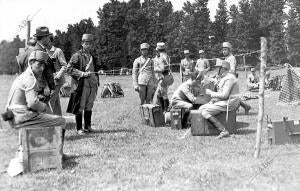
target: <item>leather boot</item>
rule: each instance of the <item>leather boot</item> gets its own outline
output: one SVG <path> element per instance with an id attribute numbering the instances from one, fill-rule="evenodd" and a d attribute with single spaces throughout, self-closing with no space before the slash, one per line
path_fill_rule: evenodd
<path id="1" fill-rule="evenodd" d="M 184 113 L 182 119 L 182 127 L 184 128 L 188 128 L 190 124 L 190 110 L 186 110 L 186 111 L 183 110 Z"/>
<path id="2" fill-rule="evenodd" d="M 225 126 L 220 123 L 218 119 L 213 116 L 209 117 L 208 119 L 220 132 L 221 130 L 220 134 L 215 138 L 220 139 L 221 139 L 221 138 L 229 136 L 229 132 L 226 130 Z"/>
<path id="3" fill-rule="evenodd" d="M 245 115 L 248 115 L 251 108 L 251 106 L 247 104 L 242 101 L 240 101 L 240 106 L 244 108 L 245 112 Z"/>
<path id="4" fill-rule="evenodd" d="M 164 107 L 163 109 L 166 113 L 168 111 L 169 107 L 169 100 L 167 99 L 163 99 Z"/>
<path id="5" fill-rule="evenodd" d="M 76 125 L 76 129 L 79 135 L 80 134 L 84 134 L 84 132 L 82 128 L 82 112 L 80 113 L 75 115 Z"/>
<path id="6" fill-rule="evenodd" d="M 91 121 L 92 111 L 89 111 L 85 110 L 84 113 L 84 131 L 89 133 L 93 131 L 93 129 L 91 127 Z"/>
<path id="7" fill-rule="evenodd" d="M 161 97 L 159 97 L 158 100 L 161 107 L 164 112 L 165 105 L 164 107 L 164 99 Z"/>

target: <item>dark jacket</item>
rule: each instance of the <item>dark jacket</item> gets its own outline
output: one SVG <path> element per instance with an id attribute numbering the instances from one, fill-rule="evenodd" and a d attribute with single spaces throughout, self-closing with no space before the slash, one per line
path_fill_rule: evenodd
<path id="1" fill-rule="evenodd" d="M 82 50 L 80 50 L 73 54 L 67 66 L 67 73 L 72 77 L 71 82 L 71 96 L 68 104 L 67 111 L 69 113 L 77 114 L 79 111 L 80 102 L 83 88 L 84 80 L 82 76 L 83 72 L 85 72 L 85 67 L 87 63 L 85 63 L 84 55 Z M 99 66 L 95 57 L 92 54 L 94 68 L 94 72 L 98 72 L 99 70 Z M 96 74 L 98 82 L 98 86 L 99 84 L 99 78 L 98 74 Z"/>
<path id="2" fill-rule="evenodd" d="M 46 84 L 49 86 L 50 90 L 54 90 L 55 89 L 55 85 L 54 80 L 53 73 L 55 73 L 55 69 L 53 65 L 52 61 L 49 56 L 44 72 L 43 70 L 43 77 L 42 82 L 45 86 Z M 42 51 L 47 52 L 45 48 L 43 47 L 38 43 L 36 43 L 35 47 L 29 48 L 28 47 L 22 55 L 20 55 L 19 62 L 19 73 L 22 73 L 27 69 L 28 65 L 28 60 L 30 55 L 33 51 L 38 50 Z"/>

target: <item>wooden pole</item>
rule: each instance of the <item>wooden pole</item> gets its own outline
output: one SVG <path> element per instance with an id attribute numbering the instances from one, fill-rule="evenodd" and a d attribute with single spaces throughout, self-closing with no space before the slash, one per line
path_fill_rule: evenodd
<path id="1" fill-rule="evenodd" d="M 28 40 L 29 42 L 30 36 L 31 26 L 31 22 L 28 18 L 27 21 L 27 33 L 25 43 L 25 48 L 27 45 Z"/>
<path id="2" fill-rule="evenodd" d="M 265 70 L 267 59 L 267 41 L 265 37 L 261 37 L 261 62 L 260 66 L 259 91 L 259 106 L 258 115 L 257 130 L 256 141 L 254 157 L 257 158 L 259 157 L 261 146 L 261 138 L 263 121 L 264 111 L 264 91 L 265 75 L 264 68 Z"/>
<path id="3" fill-rule="evenodd" d="M 246 80 L 247 78 L 247 70 L 246 65 L 245 54 L 243 57 L 243 62 L 244 68 L 246 75 Z"/>

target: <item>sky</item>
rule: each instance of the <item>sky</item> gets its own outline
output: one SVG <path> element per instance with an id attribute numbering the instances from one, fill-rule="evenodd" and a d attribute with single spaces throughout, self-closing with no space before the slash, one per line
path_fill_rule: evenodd
<path id="1" fill-rule="evenodd" d="M 91 17 L 95 25 L 99 24 L 96 11 L 110 0 L 38 0 L 0 0 L 0 42 L 3 40 L 11 40 L 18 34 L 22 40 L 26 38 L 26 27 L 23 27 L 23 23 L 26 18 L 32 19 L 31 26 L 31 37 L 35 32 L 36 27 L 41 26 L 45 26 L 49 27 L 50 32 L 55 33 L 56 30 L 66 31 L 68 24 L 74 24 L 83 19 Z M 209 0 L 208 5 L 210 12 L 210 16 L 213 21 L 215 15 L 219 0 Z M 181 10 L 183 5 L 186 0 L 170 0 L 172 3 L 175 10 Z M 233 4 L 238 4 L 239 0 L 226 0 L 228 7 Z M 192 3 L 194 0 L 190 0 Z"/>

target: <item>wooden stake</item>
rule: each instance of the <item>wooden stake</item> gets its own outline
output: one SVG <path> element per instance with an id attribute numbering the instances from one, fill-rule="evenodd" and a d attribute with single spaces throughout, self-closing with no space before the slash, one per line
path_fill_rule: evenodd
<path id="1" fill-rule="evenodd" d="M 246 63 L 245 56 L 244 54 L 243 59 L 244 70 L 246 74 L 246 80 L 247 78 L 247 72 Z"/>
<path id="2" fill-rule="evenodd" d="M 31 25 L 31 21 L 27 19 L 27 33 L 25 43 L 25 47 L 27 47 L 27 42 L 29 41 L 30 37 Z"/>
<path id="3" fill-rule="evenodd" d="M 258 115 L 257 130 L 256 141 L 254 157 L 257 158 L 259 157 L 261 146 L 261 138 L 263 121 L 264 111 L 264 92 L 265 78 L 265 74 L 264 70 L 266 66 L 267 58 L 267 41 L 265 37 L 261 37 L 261 61 L 260 68 L 259 95 L 259 108 Z"/>

